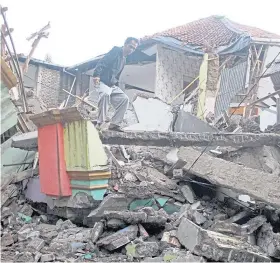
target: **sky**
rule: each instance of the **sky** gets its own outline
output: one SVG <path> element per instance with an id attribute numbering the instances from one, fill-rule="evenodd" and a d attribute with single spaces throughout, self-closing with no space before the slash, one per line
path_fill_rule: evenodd
<path id="1" fill-rule="evenodd" d="M 213 15 L 223 15 L 232 20 L 239 23 L 258 27 L 280 35 L 279 0 L 273 0 L 260 1 L 254 0 L 199 0 L 195 1 L 185 0 L 143 0 L 139 1 L 127 0 L 57 0 L 1 0 L 2 6 L 9 7 L 6 16 L 10 28 L 14 28 L 13 37 L 17 53 L 28 54 L 31 48 L 32 41 L 26 41 L 27 37 L 41 28 L 50 21 L 51 25 L 49 38 L 42 38 L 34 54 L 33 58 L 44 59 L 47 53 L 51 55 L 53 63 L 69 66 L 79 63 L 106 52 L 116 45 L 121 47 L 126 37 L 131 36 L 139 38 L 148 35 L 202 18 Z"/>

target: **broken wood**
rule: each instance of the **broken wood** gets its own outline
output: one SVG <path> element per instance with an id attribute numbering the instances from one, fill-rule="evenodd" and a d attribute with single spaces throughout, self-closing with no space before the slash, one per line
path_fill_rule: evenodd
<path id="1" fill-rule="evenodd" d="M 89 106 L 92 107 L 92 108 L 97 110 L 98 108 L 94 105 L 86 101 L 82 98 L 76 95 L 72 94 L 66 90 L 64 89 L 62 90 L 71 96 L 75 97 L 75 98 Z"/>
<path id="2" fill-rule="evenodd" d="M 33 54 L 39 43 L 42 38 L 48 38 L 49 33 L 45 32 L 46 30 L 50 28 L 50 22 L 40 30 L 39 31 L 32 34 L 31 35 L 31 36 L 26 39 L 28 40 L 29 42 L 32 38 L 37 37 L 32 44 L 32 46 L 31 50 L 28 55 L 23 66 L 22 70 L 25 74 L 27 72 L 28 68 L 29 62 Z"/>
<path id="3" fill-rule="evenodd" d="M 213 157 L 207 154 L 202 155 L 192 167 L 191 166 L 200 155 L 202 153 L 189 147 L 185 148 L 181 147 L 178 153 L 178 158 L 188 163 L 183 168 L 190 173 L 205 179 L 214 184 L 234 190 L 239 193 L 247 194 L 256 199 L 270 204 L 274 206 L 280 207 L 280 176 L 271 174 L 265 172 L 227 161 Z"/>

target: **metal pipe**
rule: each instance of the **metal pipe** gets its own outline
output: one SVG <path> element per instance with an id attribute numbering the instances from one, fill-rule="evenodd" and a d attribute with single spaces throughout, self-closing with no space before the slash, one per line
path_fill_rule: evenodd
<path id="1" fill-rule="evenodd" d="M 18 75 L 20 82 L 21 90 L 23 98 L 23 107 L 25 112 L 29 111 L 28 110 L 28 107 L 26 99 L 25 91 L 24 90 L 24 86 L 22 78 L 21 71 L 19 64 L 18 58 L 19 57 L 15 56 L 15 61 L 19 71 L 18 74 Z M 15 47 L 11 34 L 6 18 L 2 6 L 0 6 L 1 10 L 1 12 L 4 22 L 5 25 L 7 30 L 13 50 L 13 51 L 15 55 L 17 54 L 15 48 Z M 8 46 L 6 40 L 5 41 L 8 50 Z M 10 56 L 12 55 L 10 54 L 9 54 Z M 3 39 L 5 39 L 4 37 Z"/>

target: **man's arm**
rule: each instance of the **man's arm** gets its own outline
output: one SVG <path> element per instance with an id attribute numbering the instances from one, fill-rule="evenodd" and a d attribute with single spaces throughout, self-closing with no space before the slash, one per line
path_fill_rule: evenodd
<path id="1" fill-rule="evenodd" d="M 96 78 L 100 77 L 101 74 L 104 69 L 105 68 L 113 62 L 116 57 L 118 53 L 118 49 L 117 47 L 113 47 L 98 63 L 94 71 L 93 76 L 94 78 L 98 77 Z"/>

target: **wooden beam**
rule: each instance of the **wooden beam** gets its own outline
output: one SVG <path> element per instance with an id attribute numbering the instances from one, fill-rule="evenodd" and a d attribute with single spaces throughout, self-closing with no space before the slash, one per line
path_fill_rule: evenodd
<path id="1" fill-rule="evenodd" d="M 249 106 L 255 105 L 257 103 L 267 99 L 274 96 L 275 95 L 280 94 L 280 90 L 279 90 L 277 91 L 276 91 L 266 96 L 255 101 L 248 105 Z"/>

